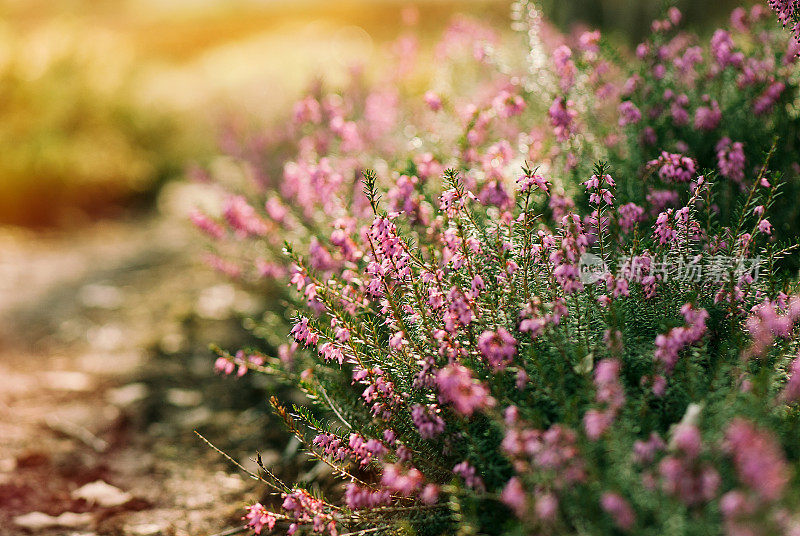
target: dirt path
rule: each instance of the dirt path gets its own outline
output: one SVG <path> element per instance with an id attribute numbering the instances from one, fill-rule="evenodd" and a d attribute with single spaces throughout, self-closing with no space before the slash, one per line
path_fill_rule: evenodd
<path id="1" fill-rule="evenodd" d="M 233 348 L 247 340 L 237 307 L 253 307 L 255 297 L 241 293 L 199 264 L 185 246 L 192 231 L 168 218 L 159 217 L 124 223 L 103 224 L 69 235 L 44 237 L 0 230 L 0 534 L 93 535 L 203 535 L 236 527 L 245 501 L 258 499 L 262 489 L 253 481 L 244 478 L 192 434 L 195 428 L 246 464 L 258 448 L 267 462 L 281 463 L 285 439 L 265 409 L 263 387 L 246 378 L 236 381 L 213 376 L 209 341 Z M 98 480 L 114 487 L 81 488 Z"/>

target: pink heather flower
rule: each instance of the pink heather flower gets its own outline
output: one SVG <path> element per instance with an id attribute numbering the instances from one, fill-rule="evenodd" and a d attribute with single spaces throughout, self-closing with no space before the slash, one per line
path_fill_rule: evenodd
<path id="1" fill-rule="evenodd" d="M 309 346 L 317 344 L 319 338 L 318 334 L 312 332 L 308 324 L 309 320 L 304 316 L 300 321 L 295 324 L 291 331 L 291 334 L 298 342 L 303 343 Z"/>
<path id="2" fill-rule="evenodd" d="M 713 35 L 711 39 L 711 52 L 719 68 L 723 69 L 730 65 L 738 67 L 742 64 L 745 56 L 741 53 L 734 53 L 735 46 L 729 33 L 719 28 Z"/>
<path id="3" fill-rule="evenodd" d="M 546 193 L 549 193 L 548 183 L 541 175 L 533 174 L 528 174 L 520 176 L 517 180 L 517 184 L 519 185 L 519 192 L 526 192 L 530 190 L 534 187 L 540 189 Z"/>
<path id="4" fill-rule="evenodd" d="M 617 526 L 623 530 L 630 530 L 635 522 L 635 514 L 627 501 L 623 497 L 616 493 L 610 492 L 606 492 L 601 497 L 600 503 L 602 508 L 611 516 Z"/>
<path id="5" fill-rule="evenodd" d="M 232 196 L 227 201 L 224 208 L 224 215 L 229 224 L 234 230 L 238 236 L 243 238 L 250 235 L 255 236 L 262 236 L 267 234 L 268 228 L 265 222 L 258 216 L 253 207 L 248 204 L 244 197 L 240 196 Z"/>
<path id="6" fill-rule="evenodd" d="M 633 451 L 633 457 L 636 462 L 642 465 L 650 465 L 655 459 L 655 455 L 666 448 L 666 444 L 664 442 L 656 432 L 652 432 L 647 441 L 638 440 L 634 442 Z"/>
<path id="7" fill-rule="evenodd" d="M 478 273 L 473 279 L 471 283 L 471 290 L 475 296 L 479 295 L 482 290 L 485 289 L 485 284 L 482 277 Z"/>
<path id="8" fill-rule="evenodd" d="M 554 276 L 559 285 L 561 285 L 564 291 L 568 295 L 583 289 L 583 285 L 580 279 L 580 274 L 579 269 L 576 265 L 568 264 L 559 264 L 554 270 Z"/>
<path id="9" fill-rule="evenodd" d="M 772 227 L 770 223 L 767 219 L 761 219 L 758 225 L 758 230 L 764 234 L 769 235 L 771 235 L 772 229 Z"/>
<path id="10" fill-rule="evenodd" d="M 619 376 L 621 364 L 617 359 L 603 359 L 596 364 L 594 375 L 594 382 L 597 389 L 596 400 L 601 403 L 607 404 L 610 408 L 617 409 L 621 408 L 624 403 L 625 396 L 623 388 L 619 381 Z"/>
<path id="11" fill-rule="evenodd" d="M 697 74 L 695 69 L 698 64 L 702 63 L 703 59 L 703 49 L 697 45 L 686 49 L 683 56 L 677 57 L 673 60 L 673 64 L 685 80 L 692 81 L 696 78 Z"/>
<path id="12" fill-rule="evenodd" d="M 593 440 L 597 440 L 613 422 L 616 417 L 617 413 L 624 403 L 625 397 L 624 390 L 619 381 L 620 362 L 615 359 L 603 359 L 595 366 L 594 382 L 597 390 L 595 400 L 606 407 L 602 410 L 592 408 L 584 416 L 584 426 L 587 436 Z"/>
<path id="13" fill-rule="evenodd" d="M 551 124 L 554 130 L 556 137 L 559 142 L 564 142 L 568 140 L 572 134 L 573 124 L 578 112 L 573 109 L 574 103 L 570 100 L 566 100 L 562 97 L 557 97 L 553 102 L 548 112 Z"/>
<path id="14" fill-rule="evenodd" d="M 523 517 L 527 509 L 527 498 L 523 487 L 520 481 L 517 477 L 512 477 L 507 483 L 500 495 L 500 500 L 510 508 L 519 518 Z"/>
<path id="15" fill-rule="evenodd" d="M 215 362 L 214 368 L 217 373 L 228 375 L 232 374 L 236 368 L 235 363 L 228 359 L 224 357 L 218 357 Z"/>
<path id="16" fill-rule="evenodd" d="M 513 201 L 499 180 L 491 180 L 482 188 L 478 195 L 478 199 L 485 205 L 494 205 L 504 210 L 513 206 Z"/>
<path id="17" fill-rule="evenodd" d="M 753 105 L 754 113 L 757 115 L 761 115 L 770 112 L 782 94 L 786 87 L 783 82 L 774 82 L 756 99 Z"/>
<path id="18" fill-rule="evenodd" d="M 442 109 L 442 101 L 440 97 L 436 93 L 432 91 L 425 92 L 424 99 L 430 110 L 437 112 Z"/>
<path id="19" fill-rule="evenodd" d="M 608 411 L 603 411 L 596 409 L 589 409 L 584 415 L 583 423 L 587 437 L 592 440 L 596 440 L 601 437 L 612 423 L 615 416 Z"/>
<path id="20" fill-rule="evenodd" d="M 722 116 L 717 100 L 711 102 L 710 107 L 706 106 L 701 107 L 696 110 L 694 124 L 695 128 L 699 130 L 711 131 L 717 128 L 721 122 Z"/>
<path id="21" fill-rule="evenodd" d="M 796 357 L 792 362 L 789 368 L 789 378 L 787 383 L 782 392 L 782 399 L 787 402 L 795 402 L 800 400 L 800 357 Z"/>
<path id="22" fill-rule="evenodd" d="M 696 426 L 689 424 L 679 424 L 675 429 L 672 437 L 671 446 L 679 451 L 684 455 L 686 459 L 693 460 L 699 456 L 702 445 L 701 435 L 699 430 Z"/>
<path id="23" fill-rule="evenodd" d="M 661 180 L 667 183 L 684 183 L 689 182 L 696 172 L 696 165 L 694 160 L 680 154 L 672 154 L 664 151 L 658 159 L 653 160 L 648 163 L 648 166 L 657 168 Z"/>
<path id="24" fill-rule="evenodd" d="M 439 415 L 439 409 L 434 405 L 422 406 L 424 405 L 414 405 L 411 409 L 411 415 L 412 421 L 417 428 L 422 438 L 427 439 L 431 439 L 442 433 L 445 429 L 445 421 Z"/>
<path id="25" fill-rule="evenodd" d="M 485 489 L 485 486 L 480 476 L 478 476 L 475 468 L 465 461 L 456 465 L 453 469 L 453 473 L 464 479 L 466 486 L 477 491 L 481 491 Z"/>
<path id="26" fill-rule="evenodd" d="M 399 331 L 390 337 L 389 342 L 389 346 L 397 350 L 402 349 L 403 346 L 407 345 L 407 343 L 404 339 L 402 331 Z"/>
<path id="27" fill-rule="evenodd" d="M 768 0 L 768 3 L 777 15 L 779 20 L 784 27 L 789 27 L 797 38 L 800 33 L 800 27 L 798 21 L 798 17 L 800 17 L 800 6 L 796 0 Z"/>
<path id="28" fill-rule="evenodd" d="M 671 105 L 670 109 L 670 113 L 672 117 L 673 123 L 676 126 L 682 127 L 688 124 L 690 118 L 689 113 L 682 101 L 676 99 Z"/>
<path id="29" fill-rule="evenodd" d="M 773 303 L 766 301 L 752 308 L 752 313 L 745 322 L 746 328 L 754 342 L 748 351 L 748 355 L 761 356 L 772 344 L 775 337 L 787 338 L 791 335 L 794 323 L 800 315 L 790 306 L 789 311 L 784 315 L 779 315 Z M 797 304 L 797 297 L 792 301 Z"/>
<path id="30" fill-rule="evenodd" d="M 283 223 L 288 215 L 288 210 L 277 197 L 271 196 L 265 203 L 265 210 L 271 219 L 278 223 Z"/>
<path id="31" fill-rule="evenodd" d="M 742 142 L 731 143 L 730 138 L 725 137 L 720 140 L 716 146 L 718 167 L 721 175 L 741 185 L 744 180 L 745 156 Z"/>
<path id="32" fill-rule="evenodd" d="M 587 31 L 582 33 L 579 37 L 579 46 L 581 50 L 592 55 L 596 54 L 599 50 L 598 44 L 601 37 L 601 33 L 598 29 L 594 31 Z"/>
<path id="33" fill-rule="evenodd" d="M 643 222 L 644 214 L 644 209 L 634 203 L 628 203 L 620 206 L 617 212 L 619 218 L 618 222 L 623 233 L 630 233 L 637 223 Z"/>
<path id="34" fill-rule="evenodd" d="M 340 364 L 340 365 L 344 363 L 344 355 L 341 349 L 331 343 L 327 342 L 322 344 L 318 348 L 318 352 L 323 358 L 326 362 L 336 362 Z"/>
<path id="35" fill-rule="evenodd" d="M 289 526 L 286 534 L 290 536 L 298 529 L 298 523 L 309 524 L 313 523 L 315 532 L 324 532 L 326 529 L 331 536 L 336 536 L 337 532 L 336 527 L 336 523 L 332 518 L 330 514 L 325 512 L 325 506 L 322 501 L 311 496 L 307 491 L 300 489 L 294 489 L 291 493 L 283 494 L 284 500 L 281 507 L 286 511 L 288 519 L 296 521 Z"/>
<path id="36" fill-rule="evenodd" d="M 193 210 L 190 215 L 190 219 L 195 226 L 212 238 L 220 239 L 224 237 L 226 230 L 214 220 L 197 210 Z"/>
<path id="37" fill-rule="evenodd" d="M 424 504 L 428 505 L 432 505 L 438 502 L 439 491 L 439 487 L 433 484 L 427 484 L 419 495 L 420 499 Z"/>
<path id="38" fill-rule="evenodd" d="M 358 461 L 362 467 L 366 467 L 371 462 L 375 459 L 380 460 L 388 451 L 378 439 L 366 439 L 358 433 L 353 433 L 349 436 L 348 443 L 350 451 L 350 455 L 354 460 Z"/>
<path id="39" fill-rule="evenodd" d="M 646 196 L 646 200 L 651 208 L 651 215 L 655 216 L 668 207 L 678 205 L 679 197 L 677 192 L 670 190 L 651 190 Z"/>
<path id="40" fill-rule="evenodd" d="M 652 127 L 648 126 L 643 129 L 640 138 L 640 143 L 645 146 L 654 146 L 657 142 L 657 136 L 656 132 Z"/>
<path id="41" fill-rule="evenodd" d="M 347 342 L 350 338 L 350 331 L 343 327 L 338 327 L 335 332 L 335 337 L 338 341 L 343 342 Z"/>
<path id="42" fill-rule="evenodd" d="M 312 237 L 309 247 L 309 263 L 314 270 L 323 271 L 330 271 L 335 265 L 333 258 L 329 251 L 322 245 L 316 237 Z"/>
<path id="43" fill-rule="evenodd" d="M 687 505 L 692 506 L 711 500 L 715 497 L 722 479 L 714 468 L 707 466 L 696 466 L 691 462 L 675 456 L 671 456 L 663 459 L 659 465 L 659 472 L 661 476 L 663 490 L 674 496 Z"/>
<path id="44" fill-rule="evenodd" d="M 613 203 L 614 196 L 610 191 L 615 187 L 615 183 L 610 175 L 605 175 L 602 180 L 595 175 L 593 175 L 589 180 L 584 182 L 583 184 L 590 195 L 589 203 L 596 205 L 604 203 L 611 206 Z M 608 186 L 608 188 L 604 188 L 604 186 Z"/>
<path id="45" fill-rule="evenodd" d="M 516 339 L 505 329 L 501 327 L 496 331 L 485 331 L 478 337 L 478 348 L 495 371 L 503 370 L 511 361 L 516 352 Z"/>
<path id="46" fill-rule="evenodd" d="M 490 396 L 487 388 L 473 378 L 469 369 L 459 364 L 450 364 L 436 373 L 436 380 L 442 402 L 451 403 L 456 411 L 466 416 L 471 416 L 474 411 L 484 408 L 492 407 L 495 403 L 494 399 Z"/>
<path id="47" fill-rule="evenodd" d="M 404 470 L 403 466 L 399 464 L 389 464 L 384 467 L 381 481 L 381 485 L 392 492 L 405 497 L 411 496 L 418 491 L 424 481 L 422 473 L 415 468 Z"/>
<path id="48" fill-rule="evenodd" d="M 754 424 L 742 418 L 736 418 L 728 427 L 725 434 L 726 448 L 733 458 L 739 479 L 765 501 L 774 501 L 780 498 L 790 478 L 790 470 L 780 446 L 767 432 L 756 428 Z"/>
<path id="49" fill-rule="evenodd" d="M 636 105 L 630 101 L 624 101 L 618 106 L 619 120 L 619 126 L 625 126 L 631 124 L 636 124 L 641 120 L 642 116 L 640 111 Z"/>
<path id="50" fill-rule="evenodd" d="M 670 7 L 667 14 L 669 20 L 673 26 L 678 26 L 682 19 L 682 13 L 678 8 L 674 7 Z"/>
<path id="51" fill-rule="evenodd" d="M 553 60 L 555 65 L 555 69 L 560 79 L 560 86 L 563 92 L 567 92 L 574 84 L 575 77 L 577 73 L 577 69 L 572 59 L 572 50 L 568 47 L 564 45 L 557 47 L 553 52 Z"/>
<path id="52" fill-rule="evenodd" d="M 295 124 L 311 123 L 318 124 L 322 122 L 322 111 L 319 102 L 311 96 L 308 96 L 297 102 L 294 107 L 294 120 Z"/>
<path id="53" fill-rule="evenodd" d="M 664 245 L 673 242 L 677 236 L 677 232 L 672 224 L 672 219 L 673 209 L 668 209 L 668 210 L 659 214 L 654 226 L 654 236 L 659 239 L 659 244 Z"/>
<path id="54" fill-rule="evenodd" d="M 542 493 L 536 498 L 535 507 L 535 511 L 538 517 L 544 521 L 553 521 L 558 513 L 558 500 L 554 494 L 550 493 Z"/>
<path id="55" fill-rule="evenodd" d="M 505 119 L 519 115 L 523 112 L 526 106 L 525 102 L 520 95 L 515 95 L 503 89 L 494 99 L 492 105 L 499 117 Z"/>
<path id="56" fill-rule="evenodd" d="M 368 488 L 363 488 L 353 482 L 347 485 L 345 492 L 345 502 L 350 509 L 355 510 L 370 509 L 390 503 L 391 495 L 388 490 L 372 490 Z"/>
<path id="57" fill-rule="evenodd" d="M 730 18 L 730 23 L 732 28 L 739 32 L 745 32 L 748 30 L 747 13 L 745 9 L 741 7 L 736 7 L 732 12 Z"/>
<path id="58" fill-rule="evenodd" d="M 322 448 L 325 454 L 339 460 L 343 460 L 353 455 L 352 454 L 347 447 L 343 445 L 342 441 L 337 437 L 334 434 L 318 434 L 313 440 L 313 444 Z"/>
<path id="59" fill-rule="evenodd" d="M 678 353 L 686 347 L 696 343 L 702 338 L 706 330 L 705 323 L 709 315 L 704 309 L 694 310 L 689 303 L 681 307 L 681 311 L 688 325 L 671 329 L 667 334 L 659 334 L 655 341 L 656 348 L 655 355 L 656 360 L 662 363 L 667 374 L 671 373 L 678 360 Z"/>
<path id="60" fill-rule="evenodd" d="M 656 397 L 663 397 L 666 391 L 667 384 L 665 376 L 660 375 L 656 375 L 653 380 L 653 385 L 652 389 L 653 393 Z"/>
<path id="61" fill-rule="evenodd" d="M 255 503 L 254 505 L 246 507 L 247 513 L 243 518 L 247 520 L 247 527 L 253 530 L 257 534 L 261 534 L 261 531 L 266 527 L 269 531 L 274 528 L 276 521 L 275 515 L 267 510 L 264 506 L 259 503 Z"/>
<path id="62" fill-rule="evenodd" d="M 468 297 L 458 288 L 452 287 L 447 296 L 448 309 L 444 316 L 446 330 L 452 332 L 460 325 L 465 326 L 469 325 L 474 320 L 474 314 Z"/>

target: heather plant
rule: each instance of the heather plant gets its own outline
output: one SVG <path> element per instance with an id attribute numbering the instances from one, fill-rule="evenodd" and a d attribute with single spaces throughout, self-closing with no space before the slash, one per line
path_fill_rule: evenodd
<path id="1" fill-rule="evenodd" d="M 750 9 L 738 8 L 731 14 L 729 28 L 718 28 L 709 39 L 681 30 L 682 13 L 674 7 L 666 11 L 665 18 L 652 22 L 651 36 L 628 53 L 602 39 L 599 32 L 586 32 L 555 47 L 541 43 L 542 22 L 533 2 L 519 2 L 521 25 L 530 35 L 531 58 L 525 79 L 526 97 L 538 94 L 553 101 L 549 110 L 550 132 L 542 146 L 547 150 L 530 156 L 536 161 L 545 161 L 567 179 L 560 184 L 569 195 L 586 207 L 585 199 L 575 187 L 597 159 L 605 159 L 613 164 L 619 175 L 619 199 L 641 208 L 647 203 L 656 207 L 645 215 L 652 221 L 664 207 L 676 208 L 686 201 L 686 192 L 675 186 L 689 179 L 680 162 L 696 162 L 700 169 L 714 170 L 727 185 L 721 188 L 714 208 L 720 218 L 731 218 L 735 208 L 745 201 L 751 180 L 756 174 L 766 152 L 774 146 L 771 167 L 785 178 L 784 194 L 792 198 L 798 195 L 797 129 L 797 41 L 779 30 L 767 8 L 757 4 Z M 793 206 L 783 207 L 773 215 L 776 237 L 791 238 L 800 216 Z"/>
<path id="2" fill-rule="evenodd" d="M 714 207 L 722 218 L 732 217 L 745 198 L 765 152 L 774 144 L 771 168 L 782 173 L 786 183 L 784 194 L 793 198 L 800 194 L 797 183 L 798 168 L 797 149 L 798 116 L 795 109 L 797 94 L 797 41 L 779 31 L 766 8 L 757 4 L 751 9 L 737 8 L 731 15 L 729 29 L 716 29 L 705 47 L 699 37 L 678 30 L 681 20 L 680 11 L 671 8 L 666 19 L 653 22 L 653 36 L 637 47 L 635 66 L 622 87 L 618 124 L 625 134 L 616 161 L 624 182 L 619 185 L 626 201 L 642 204 L 646 198 L 659 199 L 664 206 L 674 206 L 684 201 L 674 186 L 689 179 L 680 160 L 689 156 L 702 169 L 714 169 L 725 184 Z M 777 236 L 792 237 L 800 216 L 793 206 L 786 206 L 772 216 Z"/>
<path id="3" fill-rule="evenodd" d="M 800 38 L 800 4 L 795 0 L 768 0 L 768 4 L 776 13 L 782 25 L 790 30 L 795 38 Z"/>
<path id="4" fill-rule="evenodd" d="M 421 188 L 420 195 L 435 195 L 437 210 L 429 233 L 415 232 L 402 215 L 387 212 L 380 201 L 374 172 L 365 172 L 365 197 L 374 215 L 370 225 L 351 235 L 353 251 L 332 250 L 330 269 L 323 274 L 312 267 L 313 252 L 303 256 L 287 245 L 287 253 L 295 264 L 292 283 L 307 302 L 290 332 L 298 345 L 291 356 L 275 357 L 252 351 L 220 358 L 219 368 L 244 368 L 293 378 L 314 404 L 311 409 L 271 402 L 313 457 L 326 462 L 347 482 L 342 503 L 332 503 L 304 488 L 281 483 L 264 467 L 263 479 L 283 498 L 279 505 L 251 505 L 246 518 L 253 529 L 287 525 L 290 533 L 303 527 L 316 532 L 362 531 L 437 534 L 468 530 L 483 534 L 544 532 L 605 534 L 617 531 L 658 534 L 677 524 L 685 534 L 719 533 L 721 526 L 763 528 L 763 534 L 789 534 L 797 527 L 794 470 L 797 463 L 796 352 L 795 322 L 800 316 L 800 304 L 770 271 L 777 253 L 766 246 L 768 214 L 776 190 L 763 170 L 739 218 L 739 230 L 719 226 L 707 208 L 716 187 L 709 177 L 694 175 L 688 205 L 661 213 L 654 229 L 629 223 L 615 201 L 616 183 L 602 163 L 584 185 L 594 207 L 587 227 L 575 212 L 548 223 L 537 215 L 551 188 L 546 179 L 527 167 L 519 176 L 514 207 L 501 213 L 480 203 L 454 170 L 444 171 L 444 190 Z"/>
<path id="5" fill-rule="evenodd" d="M 794 135 L 791 121 L 774 110 L 754 134 L 732 119 L 724 132 L 753 144 L 739 181 L 704 152 L 717 134 L 692 136 L 656 119 L 661 149 L 650 156 L 638 144 L 645 125 L 649 93 L 629 94 L 621 108 L 612 88 L 629 67 L 602 58 L 607 49 L 596 32 L 582 33 L 575 53 L 547 28 L 536 8 L 525 2 L 515 6 L 515 20 L 530 45 L 522 61 L 504 55 L 494 33 L 462 19 L 445 36 L 442 47 L 469 52 L 463 59 L 481 74 L 460 85 L 450 82 L 422 94 L 403 88 L 404 77 L 373 85 L 363 81 L 334 95 L 313 94 L 301 102 L 281 145 L 289 154 L 277 181 L 269 179 L 261 150 L 235 149 L 240 171 L 226 183 L 220 220 L 196 212 L 194 222 L 216 240 L 215 266 L 235 277 L 288 279 L 287 312 L 267 313 L 257 327 L 267 345 L 219 355 L 215 367 L 224 374 L 266 373 L 294 384 L 309 397 L 306 406 L 269 401 L 313 460 L 327 465 L 342 482 L 342 490 L 282 481 L 263 463 L 257 476 L 272 491 L 245 510 L 243 523 L 254 532 L 350 534 L 796 534 L 800 531 L 798 469 L 800 462 L 800 348 L 795 325 L 800 319 L 797 282 L 777 268 L 794 250 L 776 237 L 773 221 L 793 208 L 784 192 L 788 147 L 770 135 L 780 128 Z M 712 75 L 714 58 L 690 87 L 708 84 L 727 95 L 739 72 L 728 65 Z M 606 143 L 621 115 L 628 118 L 624 151 Z M 659 35 L 678 23 L 674 10 L 658 29 Z M 715 97 L 724 121 L 732 102 Z M 793 59 L 773 75 L 790 77 Z M 753 106 L 755 88 L 741 101 Z M 281 332 L 281 320 L 289 316 L 291 327 Z"/>

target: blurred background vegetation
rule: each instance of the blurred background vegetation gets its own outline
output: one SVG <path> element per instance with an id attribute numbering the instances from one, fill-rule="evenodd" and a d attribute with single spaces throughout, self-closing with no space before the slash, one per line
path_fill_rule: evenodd
<path id="1" fill-rule="evenodd" d="M 411 4 L 419 7 L 418 31 L 424 43 L 434 39 L 454 12 L 467 12 L 502 24 L 508 17 L 510 0 L 347 0 L 343 1 L 289 0 L 0 0 L 0 224 L 19 224 L 32 227 L 73 226 L 98 218 L 148 206 L 162 184 L 182 174 L 186 163 L 212 153 L 220 123 L 235 120 L 255 124 L 279 116 L 312 78 L 323 76 L 335 82 L 353 63 L 366 65 L 379 60 L 381 47 L 405 30 L 400 22 L 402 9 Z M 542 0 L 547 13 L 562 29 L 581 22 L 612 32 L 617 39 L 633 42 L 642 37 L 665 3 L 657 0 Z M 698 2 L 678 1 L 689 25 L 706 27 L 726 17 L 737 1 Z"/>

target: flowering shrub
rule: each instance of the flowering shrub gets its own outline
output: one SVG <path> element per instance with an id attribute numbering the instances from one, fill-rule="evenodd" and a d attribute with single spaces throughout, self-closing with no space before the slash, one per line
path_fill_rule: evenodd
<path id="1" fill-rule="evenodd" d="M 641 204 L 647 197 L 660 198 L 667 207 L 679 202 L 677 183 L 685 183 L 692 169 L 685 157 L 694 158 L 700 170 L 715 170 L 727 186 L 720 189 L 714 208 L 722 218 L 730 218 L 746 197 L 750 181 L 775 140 L 779 140 L 771 161 L 772 168 L 788 179 L 785 195 L 795 197 L 800 194 L 795 179 L 800 169 L 797 157 L 797 114 L 792 111 L 799 90 L 796 82 L 798 43 L 774 28 L 774 22 L 767 9 L 757 4 L 751 9 L 738 8 L 731 14 L 730 29 L 715 30 L 708 46 L 703 46 L 697 36 L 676 30 L 682 18 L 677 10 L 671 10 L 667 19 L 654 22 L 652 37 L 637 47 L 635 67 L 622 88 L 618 123 L 626 130 L 624 149 L 614 161 L 624 178 L 636 179 L 621 185 L 627 200 Z M 786 207 L 774 216 L 776 231 L 782 237 L 792 237 L 800 216 L 794 208 Z M 637 168 L 641 162 L 648 162 L 643 171 Z"/>
<path id="2" fill-rule="evenodd" d="M 786 27 L 790 29 L 796 38 L 800 38 L 800 4 L 795 0 L 768 0 L 769 6 L 774 10 L 782 24 Z"/>
<path id="3" fill-rule="evenodd" d="M 500 37 L 479 25 L 461 19 L 446 34 L 437 50 L 468 50 L 461 62 L 481 75 L 451 86 L 464 93 L 445 96 L 437 89 L 415 94 L 404 86 L 408 72 L 373 87 L 355 86 L 341 94 L 308 96 L 298 104 L 290 134 L 298 151 L 283 166 L 281 181 L 271 182 L 258 164 L 264 153 L 241 150 L 238 155 L 246 176 L 255 177 L 260 192 L 243 189 L 225 198 L 220 219 L 196 212 L 194 222 L 218 243 L 212 263 L 233 277 L 289 279 L 292 310 L 291 341 L 219 356 L 216 368 L 225 374 L 268 373 L 290 380 L 309 396 L 309 407 L 270 403 L 311 455 L 343 479 L 344 492 L 322 493 L 306 485 L 283 483 L 264 465 L 260 477 L 281 499 L 249 505 L 244 520 L 253 532 L 391 534 L 797 534 L 800 529 L 798 479 L 800 419 L 800 347 L 795 326 L 800 320 L 798 284 L 777 268 L 791 249 L 775 242 L 774 214 L 786 214 L 781 177 L 792 151 L 774 132 L 796 133 L 795 122 L 775 110 L 783 92 L 768 106 L 753 97 L 794 72 L 794 57 L 765 80 L 733 90 L 746 60 L 723 34 L 714 35 L 712 54 L 693 79 L 680 80 L 677 52 L 642 52 L 642 65 L 655 72 L 648 84 L 685 84 L 684 92 L 664 100 L 640 86 L 619 105 L 591 89 L 612 85 L 628 67 L 604 61 L 598 32 L 583 33 L 576 54 L 551 33 L 533 5 L 517 3 L 514 15 L 531 47 L 522 62 L 502 57 Z M 610 151 L 599 142 L 621 124 L 628 140 L 625 151 Z M 679 23 L 679 12 L 653 26 L 659 36 Z M 699 51 L 679 55 L 697 70 Z M 669 117 L 652 113 L 659 101 L 670 106 Z M 662 76 L 650 63 L 671 59 Z M 703 99 L 706 84 L 723 96 Z M 756 122 L 756 106 L 769 116 Z M 289 263 L 273 255 L 281 247 Z M 278 324 L 268 319 L 261 333 Z"/>

